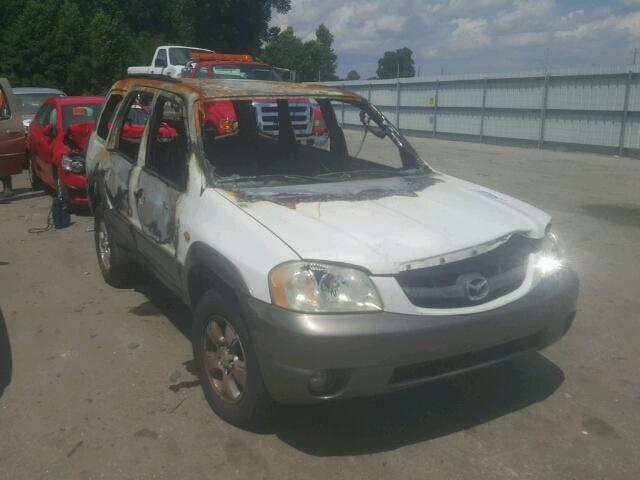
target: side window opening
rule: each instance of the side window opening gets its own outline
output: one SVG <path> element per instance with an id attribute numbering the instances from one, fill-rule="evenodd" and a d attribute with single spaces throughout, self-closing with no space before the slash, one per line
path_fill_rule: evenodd
<path id="1" fill-rule="evenodd" d="M 101 114 L 97 130 L 97 134 L 101 139 L 106 139 L 112 127 L 116 111 L 118 106 L 123 101 L 123 96 L 118 94 L 112 94 L 106 102 Z"/>
<path id="2" fill-rule="evenodd" d="M 49 123 L 50 112 L 53 107 L 49 104 L 42 106 L 41 108 L 37 114 L 33 121 L 37 124 L 41 126 L 45 126 Z"/>
<path id="3" fill-rule="evenodd" d="M 208 78 L 209 72 L 208 67 L 204 66 L 203 66 L 198 69 L 196 74 L 196 78 Z"/>
<path id="4" fill-rule="evenodd" d="M 157 111 L 153 121 L 149 144 L 149 149 L 145 163 L 146 167 L 164 179 L 182 190 L 186 188 L 188 169 L 188 135 L 186 125 L 185 105 L 180 99 L 160 95 L 156 104 Z"/>
<path id="5" fill-rule="evenodd" d="M 158 51 L 157 60 L 163 60 L 165 65 L 168 65 L 168 60 L 167 53 L 166 49 L 161 49 Z"/>
<path id="6" fill-rule="evenodd" d="M 153 94 L 146 92 L 135 92 L 130 97 L 119 133 L 118 144 L 116 149 L 133 162 L 137 160 L 144 131 L 152 110 Z"/>

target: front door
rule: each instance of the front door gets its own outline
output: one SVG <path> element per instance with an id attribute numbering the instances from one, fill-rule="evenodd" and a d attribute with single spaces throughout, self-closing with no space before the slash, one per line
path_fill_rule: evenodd
<path id="1" fill-rule="evenodd" d="M 148 149 L 134 189 L 134 195 L 137 214 L 140 226 L 138 249 L 153 266 L 159 276 L 172 285 L 179 286 L 180 267 L 176 257 L 177 246 L 180 239 L 180 227 L 177 207 L 186 188 L 188 169 L 188 138 L 185 105 L 181 98 L 168 93 L 162 93 L 157 98 L 149 131 Z"/>
<path id="2" fill-rule="evenodd" d="M 12 91 L 8 80 L 2 78 L 0 81 L 0 176 L 14 175 L 21 173 L 25 165 L 26 153 L 25 133 L 21 116 L 18 109 L 17 100 Z"/>

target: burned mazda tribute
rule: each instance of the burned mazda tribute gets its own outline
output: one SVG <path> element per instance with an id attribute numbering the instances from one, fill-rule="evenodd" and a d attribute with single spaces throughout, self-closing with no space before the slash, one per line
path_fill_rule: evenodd
<path id="1" fill-rule="evenodd" d="M 508 196 L 430 169 L 398 130 L 376 108 L 357 95 L 333 87 L 245 80 L 153 79 L 141 76 L 120 80 L 110 90 L 87 150 L 88 197 L 95 216 L 95 243 L 99 266 L 106 282 L 117 287 L 130 281 L 130 265 L 142 264 L 194 310 L 192 338 L 193 353 L 203 391 L 212 409 L 228 422 L 248 428 L 268 422 L 274 403 L 311 403 L 388 392 L 497 362 L 522 352 L 541 349 L 565 335 L 575 315 L 579 280 L 566 262 L 548 214 Z"/>

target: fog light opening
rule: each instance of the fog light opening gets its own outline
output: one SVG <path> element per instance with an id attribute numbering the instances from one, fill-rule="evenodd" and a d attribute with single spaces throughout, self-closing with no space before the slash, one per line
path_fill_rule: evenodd
<path id="1" fill-rule="evenodd" d="M 349 375 L 348 370 L 318 370 L 313 372 L 309 378 L 308 387 L 310 393 L 316 396 L 328 396 L 336 393 L 344 387 L 348 381 Z"/>

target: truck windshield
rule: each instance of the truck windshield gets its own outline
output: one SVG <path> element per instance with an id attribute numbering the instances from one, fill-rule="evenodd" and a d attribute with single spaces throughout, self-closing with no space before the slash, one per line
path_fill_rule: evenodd
<path id="1" fill-rule="evenodd" d="M 283 81 L 279 74 L 268 65 L 252 64 L 223 64 L 221 65 L 214 65 L 212 68 L 213 78 L 226 79 L 243 79 L 254 80 L 277 81 Z"/>
<path id="2" fill-rule="evenodd" d="M 362 179 L 421 175 L 431 171 L 399 132 L 378 112 L 368 104 L 298 97 L 284 99 L 219 100 L 205 103 L 202 119 L 203 142 L 207 159 L 213 170 L 212 182 L 216 184 L 255 185 L 276 185 L 335 182 Z"/>
<path id="3" fill-rule="evenodd" d="M 169 56 L 171 65 L 184 65 L 190 61 L 190 57 L 191 53 L 203 53 L 203 50 L 187 48 L 179 47 L 169 48 Z M 208 50 L 204 50 L 204 52 L 209 52 Z"/>

